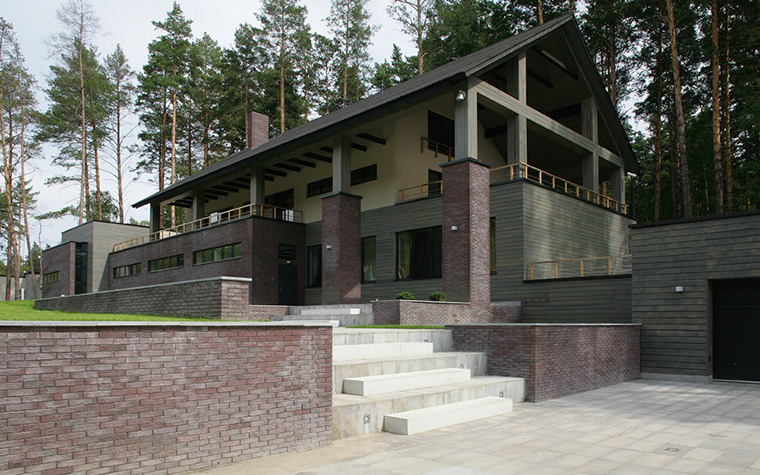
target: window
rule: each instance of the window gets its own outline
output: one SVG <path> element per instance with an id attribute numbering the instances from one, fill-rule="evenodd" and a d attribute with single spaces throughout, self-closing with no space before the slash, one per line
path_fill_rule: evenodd
<path id="1" fill-rule="evenodd" d="M 490 269 L 491 273 L 496 273 L 497 269 L 497 264 L 496 241 L 496 222 L 495 218 L 490 218 Z"/>
<path id="2" fill-rule="evenodd" d="M 42 282 L 43 284 L 47 284 L 56 282 L 60 281 L 60 271 L 56 271 L 54 272 L 48 273 L 43 275 Z"/>
<path id="3" fill-rule="evenodd" d="M 88 245 L 85 241 L 84 243 L 76 243 L 75 250 L 75 271 L 74 275 L 75 287 L 75 295 L 87 293 L 88 261 Z"/>
<path id="4" fill-rule="evenodd" d="M 307 185 L 307 197 L 317 196 L 333 192 L 332 191 L 332 177 L 328 177 L 323 179 L 312 182 Z"/>
<path id="5" fill-rule="evenodd" d="M 396 233 L 397 243 L 396 249 L 397 255 L 397 280 L 413 279 L 439 278 L 442 274 L 442 241 L 441 226 L 434 227 Z"/>
<path id="6" fill-rule="evenodd" d="M 441 196 L 442 184 L 442 172 L 437 171 L 433 170 L 428 170 L 428 197 L 432 197 Z"/>
<path id="7" fill-rule="evenodd" d="M 365 167 L 354 170 L 351 173 L 351 185 L 354 186 L 368 182 L 372 181 L 377 180 L 377 168 L 376 164 L 369 166 Z"/>
<path id="8" fill-rule="evenodd" d="M 193 254 L 193 264 L 202 264 L 238 258 L 241 258 L 241 243 L 237 243 L 196 251 Z"/>
<path id="9" fill-rule="evenodd" d="M 307 287 L 320 287 L 322 284 L 322 274 L 321 245 L 317 245 L 315 246 L 308 246 L 306 249 L 307 254 L 306 271 L 306 283 Z"/>
<path id="10" fill-rule="evenodd" d="M 291 260 L 289 261 L 295 260 L 296 256 L 296 247 L 291 245 L 279 244 L 278 249 L 278 258 L 282 260 Z"/>
<path id="11" fill-rule="evenodd" d="M 376 236 L 371 236 L 369 237 L 362 238 L 361 245 L 361 256 L 362 274 L 361 278 L 362 282 L 376 282 Z"/>
<path id="12" fill-rule="evenodd" d="M 430 150 L 436 150 L 436 143 L 445 145 L 452 148 L 451 152 L 453 152 L 453 148 L 455 144 L 454 139 L 454 122 L 453 120 L 431 111 L 428 111 L 428 146 Z M 439 146 L 438 151 L 440 153 L 447 153 L 448 151 Z"/>
<path id="13" fill-rule="evenodd" d="M 141 263 L 136 263 L 134 264 L 116 267 L 113 270 L 113 277 L 116 278 L 129 277 L 127 276 L 139 275 L 141 272 Z"/>
<path id="14" fill-rule="evenodd" d="M 184 257 L 183 253 L 178 255 L 172 256 L 148 261 L 148 272 L 153 272 L 171 269 L 185 266 L 184 265 Z"/>

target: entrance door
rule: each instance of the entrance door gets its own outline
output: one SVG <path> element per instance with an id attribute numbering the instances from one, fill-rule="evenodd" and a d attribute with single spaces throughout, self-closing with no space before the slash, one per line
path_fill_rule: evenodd
<path id="1" fill-rule="evenodd" d="M 749 381 L 760 381 L 760 279 L 713 281 L 713 378 L 718 379 Z"/>
<path id="2" fill-rule="evenodd" d="M 297 305 L 297 267 L 293 265 L 281 264 L 278 271 L 278 305 Z"/>

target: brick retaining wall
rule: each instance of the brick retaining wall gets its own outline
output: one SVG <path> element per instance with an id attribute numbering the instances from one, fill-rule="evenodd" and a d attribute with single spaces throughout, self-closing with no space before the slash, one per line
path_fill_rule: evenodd
<path id="1" fill-rule="evenodd" d="M 490 306 L 474 305 L 467 302 L 442 302 L 407 300 L 386 300 L 372 302 L 373 310 L 373 324 L 378 325 L 415 325 L 442 326 L 448 324 L 481 323 L 515 323 L 521 321 L 522 310 L 519 302 L 493 302 Z"/>
<path id="2" fill-rule="evenodd" d="M 244 319 L 249 318 L 249 299 L 251 279 L 227 277 L 218 277 L 209 279 L 163 284 L 93 293 L 43 299 L 35 301 L 35 309 L 94 313 L 119 313 L 170 316 L 181 316 L 215 318 Z"/>
<path id="3" fill-rule="evenodd" d="M 475 324 L 471 325 L 452 325 L 455 351 L 481 351 L 487 353 L 487 371 L 489 375 L 521 377 L 526 379 L 526 400 L 535 402 L 569 395 L 640 378 L 640 325 L 550 324 Z"/>
<path id="4" fill-rule="evenodd" d="M 329 445 L 332 437 L 332 330 L 329 326 L 235 323 L 187 324 L 99 323 L 67 324 L 16 322 L 0 324 L 0 473 L 112 475 L 169 474 L 201 470 L 236 461 Z"/>

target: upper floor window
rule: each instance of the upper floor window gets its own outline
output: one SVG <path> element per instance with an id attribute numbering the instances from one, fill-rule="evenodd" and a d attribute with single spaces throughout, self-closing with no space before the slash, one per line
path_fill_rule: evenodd
<path id="1" fill-rule="evenodd" d="M 434 112 L 428 110 L 428 137 L 429 141 L 428 146 L 430 150 L 436 150 L 436 143 L 444 145 L 453 148 L 455 144 L 454 127 L 454 120 L 448 118 Z M 438 152 L 441 153 L 446 153 L 446 151 L 441 149 L 439 145 Z"/>
<path id="2" fill-rule="evenodd" d="M 148 261 L 148 272 L 153 272 L 170 269 L 182 267 L 184 266 L 184 255 L 182 254 L 172 256 Z"/>

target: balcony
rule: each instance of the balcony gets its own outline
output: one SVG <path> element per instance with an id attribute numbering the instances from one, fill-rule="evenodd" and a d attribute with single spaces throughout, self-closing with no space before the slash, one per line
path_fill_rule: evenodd
<path id="1" fill-rule="evenodd" d="M 631 255 L 564 259 L 530 262 L 526 279 L 531 281 L 536 280 L 609 276 L 622 275 L 631 275 Z"/>
<path id="2" fill-rule="evenodd" d="M 302 211 L 263 204 L 252 204 L 221 212 L 212 213 L 208 216 L 173 227 L 161 230 L 143 237 L 133 239 L 114 245 L 113 252 L 119 251 L 147 243 L 165 239 L 185 233 L 217 226 L 232 221 L 254 216 L 298 223 L 304 222 Z"/>

